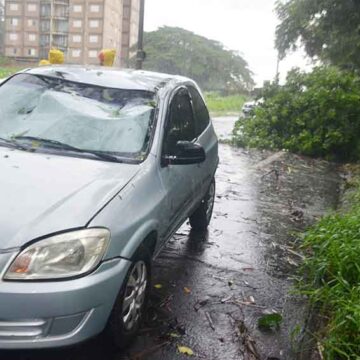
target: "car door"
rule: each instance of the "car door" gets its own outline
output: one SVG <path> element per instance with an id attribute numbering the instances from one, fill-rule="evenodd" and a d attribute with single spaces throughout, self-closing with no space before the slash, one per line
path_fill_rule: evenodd
<path id="1" fill-rule="evenodd" d="M 162 160 L 160 171 L 160 176 L 167 200 L 167 208 L 162 220 L 166 230 L 163 238 L 166 239 L 186 219 L 194 205 L 196 185 L 199 181 L 194 175 L 199 164 L 175 165 L 170 162 L 166 163 Z M 190 98 L 188 91 L 185 87 L 182 87 L 175 92 L 170 103 L 167 115 L 164 134 L 162 144 L 162 159 L 176 155 L 176 145 L 178 141 L 195 141 L 196 137 L 196 126 Z"/>
<path id="2" fill-rule="evenodd" d="M 218 142 L 217 137 L 210 119 L 209 113 L 205 103 L 198 89 L 193 86 L 188 86 L 188 90 L 190 95 L 193 108 L 194 117 L 196 125 L 196 133 L 197 143 L 204 148 L 206 156 L 205 162 L 199 164 L 195 171 L 194 176 L 199 179 L 198 186 L 196 193 L 198 197 L 198 201 L 202 199 L 205 194 L 208 190 L 212 179 L 215 173 L 218 163 Z"/>

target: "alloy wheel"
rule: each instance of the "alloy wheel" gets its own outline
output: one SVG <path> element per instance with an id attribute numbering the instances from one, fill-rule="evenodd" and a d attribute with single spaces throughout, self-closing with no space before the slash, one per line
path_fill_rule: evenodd
<path id="1" fill-rule="evenodd" d="M 126 331 L 130 331 L 134 329 L 139 323 L 145 302 L 146 293 L 148 281 L 147 267 L 144 261 L 138 261 L 134 266 L 127 281 L 123 303 L 122 312 L 122 318 Z"/>

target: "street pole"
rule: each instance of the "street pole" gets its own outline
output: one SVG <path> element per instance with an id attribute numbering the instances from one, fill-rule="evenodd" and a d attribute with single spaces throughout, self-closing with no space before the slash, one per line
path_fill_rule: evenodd
<path id="1" fill-rule="evenodd" d="M 138 46 L 136 58 L 136 69 L 138 70 L 142 69 L 143 62 L 145 59 L 146 54 L 145 53 L 143 49 L 144 28 L 144 24 L 145 6 L 145 0 L 140 0 L 140 6 L 139 13 L 140 11 L 139 27 L 138 42 Z"/>

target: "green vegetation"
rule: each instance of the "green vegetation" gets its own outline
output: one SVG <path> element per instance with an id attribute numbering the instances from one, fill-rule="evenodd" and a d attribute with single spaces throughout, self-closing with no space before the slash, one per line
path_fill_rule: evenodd
<path id="1" fill-rule="evenodd" d="M 243 105 L 247 99 L 245 95 L 235 95 L 223 96 L 217 93 L 213 92 L 205 93 L 206 102 L 210 112 L 215 115 L 234 114 L 239 114 Z"/>
<path id="2" fill-rule="evenodd" d="M 147 57 L 144 63 L 144 68 L 148 70 L 164 72 L 166 73 L 187 76 L 197 81 L 202 88 L 207 91 L 220 91 L 229 94 L 246 92 L 252 89 L 254 85 L 251 72 L 248 68 L 248 64 L 238 53 L 228 50 L 220 43 L 195 34 L 189 31 L 180 28 L 166 27 L 162 27 L 156 31 L 145 33 L 144 41 Z"/>
<path id="3" fill-rule="evenodd" d="M 277 29 L 277 37 L 276 44 L 281 56 L 285 56 L 288 51 L 296 48 L 299 44 L 304 45 L 306 51 L 309 56 L 316 59 L 320 59 L 343 68 L 360 70 L 360 34 L 359 30 L 360 16 L 360 2 L 355 0 L 278 0 L 277 11 L 280 20 L 280 24 Z"/>
<path id="4" fill-rule="evenodd" d="M 311 301 L 317 308 L 319 319 L 326 318 L 324 329 L 320 329 L 319 337 L 324 349 L 324 358 L 328 360 L 337 360 L 341 359 L 352 360 L 359 360 L 360 352 L 360 269 L 359 261 L 360 253 L 360 184 L 358 182 L 356 195 L 352 194 L 353 207 L 346 214 L 336 214 L 325 217 L 305 234 L 304 247 L 308 255 L 303 268 L 304 279 L 300 286 L 302 293 L 308 295 Z"/>
<path id="5" fill-rule="evenodd" d="M 22 69 L 21 67 L 0 67 L 0 79 L 6 78 L 7 77 Z"/>
<path id="6" fill-rule="evenodd" d="M 343 160 L 356 160 L 360 158 L 360 78 L 350 72 L 342 71 L 334 67 L 321 67 L 308 74 L 295 70 L 289 73 L 286 84 L 282 86 L 273 84 L 264 89 L 262 96 L 264 100 L 263 104 L 256 109 L 254 116 L 237 121 L 234 131 L 234 141 L 237 145 L 242 146 L 275 149 L 286 149 L 293 152 L 311 156 Z"/>
<path id="7" fill-rule="evenodd" d="M 266 314 L 262 316 L 262 317 L 258 319 L 258 327 L 262 330 L 269 331 L 274 330 L 278 330 L 280 327 L 281 323 L 283 319 L 282 315 L 277 313 L 273 313 L 271 314 Z"/>
<path id="8" fill-rule="evenodd" d="M 0 55 L 0 79 L 2 79 L 9 76 L 18 71 L 22 70 L 25 66 L 26 65 L 22 66 L 17 65 L 14 63 L 9 58 Z"/>

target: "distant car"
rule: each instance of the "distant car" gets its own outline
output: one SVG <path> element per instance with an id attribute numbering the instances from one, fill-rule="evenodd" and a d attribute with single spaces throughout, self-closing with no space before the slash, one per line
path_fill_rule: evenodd
<path id="1" fill-rule="evenodd" d="M 190 79 L 150 72 L 82 67 L 60 66 L 38 68 L 14 75 L 0 85 L 0 225 L 1 231 L 0 254 L 1 283 L 0 290 L 0 349 L 13 349 L 59 347 L 81 342 L 106 330 L 117 346 L 124 346 L 136 334 L 145 311 L 150 288 L 151 261 L 188 217 L 191 225 L 196 231 L 205 231 L 211 219 L 215 195 L 215 174 L 218 164 L 218 142 L 205 103 L 197 85 Z"/>
<path id="2" fill-rule="evenodd" d="M 252 101 L 246 102 L 243 106 L 242 111 L 245 116 L 253 115 L 256 108 L 259 107 L 264 104 L 264 98 L 261 98 L 254 101 Z"/>
<path id="3" fill-rule="evenodd" d="M 246 102 L 243 106 L 242 111 L 245 116 L 247 116 L 251 114 L 252 113 L 256 106 L 256 101 L 248 101 L 250 102 Z"/>

